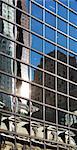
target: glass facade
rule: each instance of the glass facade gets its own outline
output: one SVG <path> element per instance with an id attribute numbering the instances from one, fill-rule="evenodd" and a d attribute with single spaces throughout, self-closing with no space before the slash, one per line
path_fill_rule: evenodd
<path id="1" fill-rule="evenodd" d="M 0 0 L 0 150 L 77 150 L 77 0 Z"/>

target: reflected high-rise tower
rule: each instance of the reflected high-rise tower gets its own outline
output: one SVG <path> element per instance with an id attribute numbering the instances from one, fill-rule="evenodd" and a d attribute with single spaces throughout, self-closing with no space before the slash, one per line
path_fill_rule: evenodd
<path id="1" fill-rule="evenodd" d="M 14 83 L 13 79 L 12 79 L 9 77 L 5 75 L 2 75 L 0 72 L 0 81 L 1 87 L 0 87 L 3 91 L 4 90 L 9 93 L 9 92 L 13 93 L 14 91 L 13 92 L 14 88 Z M 0 51 L 3 53 L 11 55 L 14 57 L 14 43 L 13 43 L 2 37 L 0 37 Z M 2 19 L 0 19 L 0 32 L 6 36 L 9 36 L 10 38 L 14 38 L 14 28 L 13 24 L 11 24 L 8 22 Z M 13 60 L 9 59 L 10 58 L 5 57 L 2 55 L 0 55 L 0 69 L 3 71 L 5 71 L 11 74 L 13 74 Z M 14 23 L 14 11 L 13 9 L 8 7 L 5 3 L 2 3 L 2 1 L 0 1 L 0 14 L 3 15 L 1 16 L 6 18 L 4 19 L 12 20 Z M 3 102 L 3 105 L 6 105 L 7 109 L 11 109 L 11 98 L 9 95 L 8 98 L 4 94 L 0 94 L 1 101 Z M 9 2 L 8 3 L 13 5 L 13 0 L 10 1 L 10 0 L 5 1 L 5 0 L 3 1 L 5 2 Z"/>

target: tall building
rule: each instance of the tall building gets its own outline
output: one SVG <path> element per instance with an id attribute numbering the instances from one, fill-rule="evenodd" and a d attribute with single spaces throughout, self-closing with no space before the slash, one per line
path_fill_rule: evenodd
<path id="1" fill-rule="evenodd" d="M 0 150 L 77 150 L 77 0 L 0 0 Z"/>

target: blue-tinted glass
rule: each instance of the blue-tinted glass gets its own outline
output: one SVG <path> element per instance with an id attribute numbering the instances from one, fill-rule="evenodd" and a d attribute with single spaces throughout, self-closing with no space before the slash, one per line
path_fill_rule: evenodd
<path id="1" fill-rule="evenodd" d="M 69 7 L 76 11 L 77 11 L 77 0 L 69 0 Z"/>
<path id="2" fill-rule="evenodd" d="M 46 13 L 46 23 L 50 24 L 50 25 L 55 27 L 56 25 L 56 17 L 54 15 L 47 12 Z"/>
<path id="3" fill-rule="evenodd" d="M 44 31 L 46 31 L 46 35 L 45 35 L 47 39 L 48 39 L 55 42 L 55 30 L 52 29 L 46 26 L 46 30 Z"/>
<path id="4" fill-rule="evenodd" d="M 58 18 L 57 21 L 57 25 L 58 29 L 65 33 L 67 33 L 67 23 L 64 21 Z"/>
<path id="5" fill-rule="evenodd" d="M 41 8 L 38 6 L 32 3 L 32 15 L 36 17 L 37 18 L 41 19 L 42 21 L 43 17 L 42 18 L 43 14 L 41 13 L 43 13 Z"/>
<path id="6" fill-rule="evenodd" d="M 66 5 L 68 5 L 68 0 L 58 0 L 61 2 Z"/>
<path id="7" fill-rule="evenodd" d="M 77 52 L 77 42 L 71 39 L 69 39 L 69 44 L 70 50 L 71 50 L 75 52 Z"/>
<path id="8" fill-rule="evenodd" d="M 62 46 L 67 47 L 67 40 L 66 36 L 62 35 L 63 34 L 58 33 L 58 39 L 57 37 L 58 43 L 58 44 Z"/>
<path id="9" fill-rule="evenodd" d="M 58 15 L 59 15 L 64 18 L 67 19 L 67 13 L 68 13 L 66 8 L 59 4 L 58 5 Z"/>
<path id="10" fill-rule="evenodd" d="M 56 2 L 52 0 L 45 0 L 45 7 L 54 12 L 56 12 Z"/>
<path id="11" fill-rule="evenodd" d="M 42 5 L 43 5 L 43 0 L 33 0 L 36 2 Z"/>
<path id="12" fill-rule="evenodd" d="M 30 54 L 30 63 L 35 66 L 38 67 L 42 68 L 43 66 L 43 59 L 42 55 L 39 54 L 33 51 L 31 51 Z"/>
<path id="13" fill-rule="evenodd" d="M 45 54 L 49 55 L 53 57 L 55 57 L 55 45 L 52 44 L 46 41 L 45 42 Z"/>
<path id="14" fill-rule="evenodd" d="M 69 21 L 76 25 L 77 25 L 77 14 L 74 13 L 70 11 L 69 16 Z"/>
<path id="15" fill-rule="evenodd" d="M 75 38 L 77 38 L 77 28 L 75 28 L 75 27 L 70 25 L 69 27 L 69 31 L 70 35 L 71 36 Z"/>
<path id="16" fill-rule="evenodd" d="M 32 44 L 31 42 L 31 47 L 39 51 L 42 51 L 43 50 L 42 46 L 43 48 L 43 44 L 42 39 L 37 36 L 36 37 L 33 33 L 32 35 L 32 42 L 31 40 Z"/>
<path id="17" fill-rule="evenodd" d="M 63 49 L 59 47 L 57 47 L 57 57 L 59 60 L 64 62 L 67 63 L 67 51 L 66 51 Z"/>
<path id="18" fill-rule="evenodd" d="M 42 23 L 39 22 L 34 19 L 31 19 L 31 30 L 37 33 L 42 35 L 43 31 L 42 26 L 43 28 Z"/>

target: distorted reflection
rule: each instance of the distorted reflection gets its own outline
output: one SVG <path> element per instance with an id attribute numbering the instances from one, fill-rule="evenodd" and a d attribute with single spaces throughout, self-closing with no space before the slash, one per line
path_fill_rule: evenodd
<path id="1" fill-rule="evenodd" d="M 0 113 L 0 129 L 3 130 L 3 129 L 9 131 L 13 131 L 11 132 L 15 131 L 15 117 L 12 115 L 4 114 Z"/>
<path id="2" fill-rule="evenodd" d="M 37 138 L 34 140 L 38 139 L 40 142 L 43 137 L 44 139 L 44 127 L 41 123 L 33 121 L 31 121 L 31 136 Z"/>
<path id="3" fill-rule="evenodd" d="M 8 133 L 8 135 L 4 133 L 0 133 L 0 150 L 14 150 L 15 148 L 15 139 L 13 135 L 9 135 Z"/>
<path id="4" fill-rule="evenodd" d="M 47 142 L 52 143 L 51 141 L 56 141 L 57 139 L 57 133 L 56 126 L 51 125 L 47 124 L 49 125 L 46 125 L 44 129 L 45 131 L 44 130 L 45 134 L 45 139 L 49 140 L 46 142 L 49 143 Z"/>

